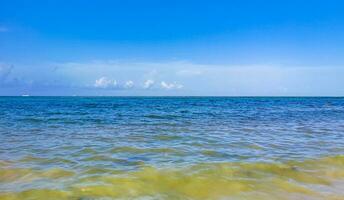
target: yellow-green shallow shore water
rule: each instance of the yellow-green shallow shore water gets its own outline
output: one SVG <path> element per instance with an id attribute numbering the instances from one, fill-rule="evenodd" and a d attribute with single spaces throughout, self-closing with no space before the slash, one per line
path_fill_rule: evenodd
<path id="1" fill-rule="evenodd" d="M 344 200 L 344 98 L 260 97 L 94 97 L 0 97 L 0 200 L 135 200 L 296 200 Z"/>
<path id="2" fill-rule="evenodd" d="M 307 200 L 326 199 L 337 200 L 344 199 L 344 156 L 334 156 L 302 161 L 288 161 L 280 163 L 266 163 L 262 162 L 250 163 L 233 162 L 221 163 L 210 163 L 196 164 L 188 167 L 168 168 L 159 168 L 142 165 L 135 170 L 129 171 L 114 170 L 92 167 L 83 169 L 67 170 L 60 168 L 54 168 L 42 170 L 27 168 L 14 168 L 14 161 L 0 161 L 0 184 L 3 189 L 0 195 L 0 200 L 43 199 L 61 200 L 122 199 L 226 199 L 303 199 Z"/>

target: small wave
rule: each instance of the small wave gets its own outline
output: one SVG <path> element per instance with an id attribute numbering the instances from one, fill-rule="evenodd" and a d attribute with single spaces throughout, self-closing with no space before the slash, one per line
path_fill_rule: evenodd
<path id="1" fill-rule="evenodd" d="M 148 114 L 150 115 L 145 115 L 144 117 L 152 119 L 174 119 L 178 117 L 177 115 L 169 115 L 163 114 L 159 115 L 153 114 Z"/>
<path id="2" fill-rule="evenodd" d="M 56 179 L 70 177 L 74 175 L 75 173 L 71 171 L 69 171 L 62 169 L 56 168 L 45 170 L 39 170 L 28 168 L 9 168 L 5 169 L 0 169 L 0 183 L 21 182 L 21 183 L 26 182 L 30 183 L 31 181 L 42 179 L 40 180 L 49 179 Z"/>
<path id="3" fill-rule="evenodd" d="M 113 153 L 174 153 L 178 152 L 177 150 L 169 148 L 141 148 L 126 146 L 121 146 L 123 147 L 118 147 L 112 148 L 110 152 Z"/>
<path id="4" fill-rule="evenodd" d="M 141 199 L 145 197 L 162 197 L 162 199 L 193 199 L 197 200 L 234 198 L 251 200 L 256 199 L 298 199 L 302 197 L 308 199 L 330 199 L 334 197 L 341 200 L 341 194 L 333 191 L 314 190 L 315 186 L 325 188 L 339 181 L 344 179 L 344 155 L 313 160 L 299 161 L 292 161 L 281 163 L 246 163 L 242 162 L 224 163 L 203 163 L 188 167 L 170 168 L 159 168 L 148 166 L 144 166 L 134 171 L 117 171 L 113 173 L 108 170 L 93 170 L 85 171 L 79 178 L 75 173 L 60 169 L 53 169 L 45 171 L 41 171 L 30 169 L 0 169 L 0 178 L 2 184 L 15 181 L 20 182 L 33 180 L 29 177 L 45 179 L 66 179 L 71 177 L 75 180 L 70 182 L 60 190 L 52 188 L 32 188 L 15 192 L 0 193 L 0 199 L 66 199 Z M 85 177 L 88 173 L 93 176 Z"/>

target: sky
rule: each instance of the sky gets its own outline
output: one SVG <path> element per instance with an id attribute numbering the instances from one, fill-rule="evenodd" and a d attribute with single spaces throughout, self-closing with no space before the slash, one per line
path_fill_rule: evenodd
<path id="1" fill-rule="evenodd" d="M 0 0 L 0 95 L 18 95 L 57 96 L 62 95 L 99 96 L 241 96 L 344 96 L 344 2 L 340 0 L 279 0 L 229 0 L 225 1 L 213 0 L 209 1 L 177 0 L 172 1 L 142 0 L 83 1 L 79 0 L 33 0 L 29 1 Z"/>

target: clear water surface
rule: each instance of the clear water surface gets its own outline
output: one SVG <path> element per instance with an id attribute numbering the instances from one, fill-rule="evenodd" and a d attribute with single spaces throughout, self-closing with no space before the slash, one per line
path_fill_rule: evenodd
<path id="1" fill-rule="evenodd" d="M 324 98 L 230 97 L 0 97 L 0 199 L 344 199 L 344 102 L 344 98 Z"/>

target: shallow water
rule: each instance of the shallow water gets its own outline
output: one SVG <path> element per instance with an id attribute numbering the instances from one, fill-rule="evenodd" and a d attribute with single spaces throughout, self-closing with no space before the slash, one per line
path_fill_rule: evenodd
<path id="1" fill-rule="evenodd" d="M 0 199 L 186 199 L 337 199 L 344 199 L 344 98 L 210 98 L 171 98 L 163 97 L 155 98 L 131 97 L 0 97 Z"/>

